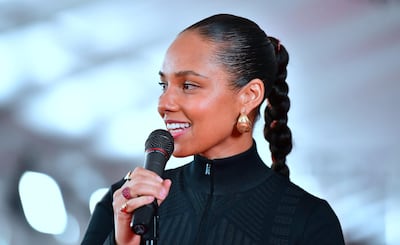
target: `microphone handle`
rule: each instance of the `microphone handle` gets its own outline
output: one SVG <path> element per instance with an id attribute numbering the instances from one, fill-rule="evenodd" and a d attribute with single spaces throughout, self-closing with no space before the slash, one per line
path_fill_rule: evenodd
<path id="1" fill-rule="evenodd" d="M 156 199 L 152 203 L 142 206 L 135 210 L 130 224 L 131 230 L 135 233 L 139 235 L 143 235 L 153 228 L 154 224 L 153 223 L 155 218 L 158 214 L 157 215 L 158 204 Z M 145 168 L 156 173 L 161 176 L 164 170 L 167 159 L 166 160 L 165 155 L 163 152 L 156 150 L 151 151 L 146 155 Z"/>

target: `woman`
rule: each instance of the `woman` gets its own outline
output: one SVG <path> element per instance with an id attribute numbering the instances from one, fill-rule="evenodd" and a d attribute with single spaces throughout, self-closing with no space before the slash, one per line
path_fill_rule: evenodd
<path id="1" fill-rule="evenodd" d="M 139 167 L 130 173 L 127 180 L 122 180 L 112 186 L 109 192 L 98 204 L 92 217 L 82 244 L 144 244 L 144 239 L 132 232 L 130 226 L 131 218 L 137 208 L 156 200 L 159 205 L 159 235 L 158 244 L 163 245 L 278 244 L 344 244 L 341 228 L 336 215 L 327 202 L 308 193 L 290 181 L 286 157 L 292 149 L 291 132 L 287 125 L 287 113 L 289 109 L 288 86 L 286 82 L 286 68 L 288 61 L 288 53 L 278 40 L 265 34 L 256 23 L 241 17 L 225 14 L 219 14 L 205 19 L 183 30 L 167 50 L 160 75 L 163 92 L 160 96 L 158 110 L 174 140 L 174 157 L 194 156 L 193 162 L 175 169 L 165 171 L 162 178 L 155 173 Z M 254 124 L 260 114 L 260 106 L 266 98 L 264 137 L 269 142 L 272 159 L 271 168 L 264 164 L 257 152 L 257 147 L 252 135 Z"/>

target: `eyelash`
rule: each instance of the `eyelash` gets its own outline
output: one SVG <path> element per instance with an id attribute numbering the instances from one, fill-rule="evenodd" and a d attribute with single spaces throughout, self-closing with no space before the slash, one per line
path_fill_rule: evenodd
<path id="1" fill-rule="evenodd" d="M 159 82 L 158 84 L 160 85 L 163 91 L 165 91 L 167 86 L 167 83 L 165 82 Z"/>
<path id="2" fill-rule="evenodd" d="M 191 90 L 189 89 L 194 89 L 198 87 L 198 85 L 196 85 L 189 81 L 185 81 L 183 84 L 183 88 L 186 89 Z"/>
<path id="3" fill-rule="evenodd" d="M 185 90 L 189 90 L 194 89 L 200 86 L 196 85 L 189 81 L 185 81 L 182 85 L 182 88 Z M 159 82 L 158 84 L 160 85 L 163 91 L 165 91 L 168 85 L 168 83 L 166 82 Z"/>

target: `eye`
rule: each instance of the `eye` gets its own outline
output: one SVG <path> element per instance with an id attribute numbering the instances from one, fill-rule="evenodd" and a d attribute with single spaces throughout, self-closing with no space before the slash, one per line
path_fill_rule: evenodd
<path id="1" fill-rule="evenodd" d="M 186 90 L 192 90 L 198 88 L 199 86 L 194 83 L 190 81 L 185 81 L 183 84 L 183 89 Z"/>
<path id="2" fill-rule="evenodd" d="M 158 83 L 161 87 L 163 91 L 165 91 L 167 87 L 167 83 L 166 82 L 162 82 L 162 81 Z"/>

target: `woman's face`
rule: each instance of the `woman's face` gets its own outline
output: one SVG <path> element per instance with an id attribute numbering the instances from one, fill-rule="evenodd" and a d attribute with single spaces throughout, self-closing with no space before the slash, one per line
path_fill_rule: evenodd
<path id="1" fill-rule="evenodd" d="M 211 159 L 230 156 L 248 149 L 249 145 L 243 145 L 242 135 L 238 134 L 234 129 L 241 110 L 237 92 L 228 86 L 229 77 L 221 65 L 212 60 L 216 48 L 210 43 L 201 39 L 197 32 L 187 31 L 178 36 L 167 51 L 160 74 L 163 91 L 159 99 L 158 111 L 165 122 L 168 130 L 174 138 L 175 145 L 174 156 L 183 157 L 195 154 L 200 154 Z"/>

